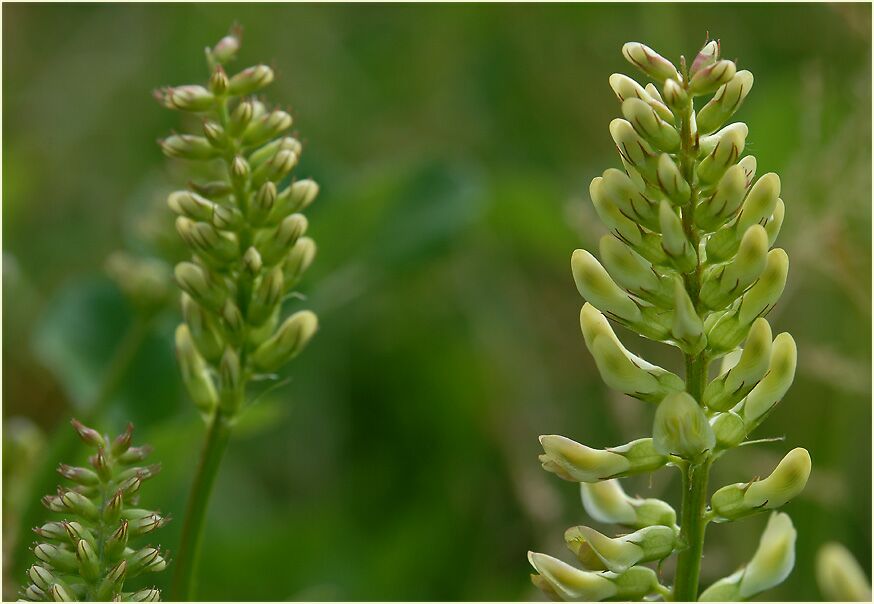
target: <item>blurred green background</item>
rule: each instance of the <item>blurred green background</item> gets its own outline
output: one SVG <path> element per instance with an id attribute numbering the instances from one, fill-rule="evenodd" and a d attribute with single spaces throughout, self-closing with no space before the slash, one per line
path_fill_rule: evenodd
<path id="1" fill-rule="evenodd" d="M 225 460 L 210 509 L 199 596 L 210 599 L 479 600 L 541 599 L 529 582 L 528 548 L 564 556 L 563 530 L 586 519 L 575 487 L 539 469 L 537 435 L 557 432 L 594 446 L 614 445 L 648 433 L 653 408 L 610 392 L 600 380 L 578 329 L 579 298 L 570 276 L 569 257 L 575 247 L 594 249 L 602 230 L 587 196 L 590 179 L 619 163 L 606 127 L 620 111 L 606 80 L 613 71 L 632 72 L 619 53 L 623 41 L 642 40 L 670 58 L 694 54 L 709 34 L 722 39 L 724 54 L 755 74 L 756 85 L 737 118 L 751 125 L 747 151 L 758 157 L 759 172 L 779 172 L 788 214 L 780 240 L 793 262 L 786 293 L 769 318 L 776 332 L 791 330 L 800 348 L 796 385 L 758 434 L 787 437 L 785 442 L 740 449 L 715 467 L 714 487 L 765 473 L 789 447 L 809 447 L 815 468 L 805 493 L 787 507 L 799 530 L 796 571 L 768 599 L 819 599 L 812 572 L 815 552 L 827 539 L 844 542 L 867 569 L 871 567 L 871 6 L 862 4 L 492 5 L 3 5 L 3 240 L 4 599 L 12 598 L 22 577 L 11 557 L 28 481 L 54 431 L 87 411 L 136 312 L 101 268 L 114 249 L 172 258 L 174 235 L 163 200 L 185 175 L 162 157 L 154 141 L 179 125 L 179 116 L 160 108 L 149 95 L 157 86 L 205 80 L 203 50 L 238 20 L 245 28 L 239 68 L 263 60 L 278 71 L 266 98 L 291 109 L 305 150 L 297 175 L 316 178 L 323 191 L 308 215 L 320 252 L 302 287 L 323 326 L 310 348 L 286 371 L 291 383 L 266 395 L 248 412 Z M 172 552 L 177 547 L 185 498 L 204 429 L 180 386 L 171 342 L 178 311 L 173 303 L 149 328 L 99 427 L 114 431 L 135 420 L 138 438 L 154 444 L 165 471 L 143 490 L 143 502 L 177 518 L 156 538 Z M 709 530 L 703 581 L 719 578 L 750 557 L 766 519 L 762 516 Z M 664 469 L 652 483 L 629 481 L 629 491 L 676 500 L 678 475 Z M 677 351 L 620 333 L 630 347 L 668 368 L 680 368 Z"/>

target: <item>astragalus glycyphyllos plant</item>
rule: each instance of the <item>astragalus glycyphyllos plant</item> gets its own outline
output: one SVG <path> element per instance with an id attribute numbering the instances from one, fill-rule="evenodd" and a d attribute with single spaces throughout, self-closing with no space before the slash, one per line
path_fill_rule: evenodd
<path id="1" fill-rule="evenodd" d="M 292 118 L 285 110 L 269 110 L 263 102 L 251 96 L 273 81 L 273 70 L 265 65 L 252 66 L 229 77 L 222 66 L 235 57 L 240 45 L 240 31 L 234 30 L 205 53 L 212 73 L 207 86 L 189 85 L 163 89 L 156 94 L 164 106 L 199 116 L 201 123 L 198 134 L 175 134 L 159 142 L 166 156 L 207 163 L 203 168 L 215 170 L 215 179 L 205 182 L 191 182 L 189 190 L 173 192 L 168 199 L 169 208 L 178 215 L 175 227 L 191 251 L 191 260 L 176 265 L 175 278 L 182 291 L 183 322 L 176 331 L 176 349 L 183 380 L 192 399 L 210 427 L 189 500 L 174 577 L 173 594 L 176 599 L 191 599 L 200 544 L 210 492 L 236 419 L 247 401 L 247 385 L 254 380 L 275 379 L 274 372 L 302 350 L 318 328 L 316 314 L 303 310 L 282 318 L 282 306 L 315 256 L 314 240 L 304 236 L 308 222 L 300 212 L 314 200 L 319 188 L 311 179 L 285 182 L 300 157 L 301 145 L 295 138 L 281 135 L 291 127 Z"/>
<path id="2" fill-rule="evenodd" d="M 161 470 L 159 465 L 140 466 L 152 449 L 147 446 L 132 447 L 132 425 L 113 440 L 73 419 L 72 424 L 81 439 L 96 451 L 89 459 L 90 468 L 59 465 L 58 472 L 75 485 L 68 489 L 59 487 L 56 495 L 46 495 L 42 501 L 49 510 L 63 516 L 62 520 L 49 522 L 34 530 L 39 540 L 32 550 L 38 560 L 27 572 L 29 582 L 22 594 L 24 599 L 34 601 L 158 601 L 161 593 L 153 588 L 125 591 L 126 581 L 142 574 L 163 571 L 167 564 L 159 546 L 131 547 L 135 539 L 148 534 L 166 524 L 167 520 L 161 513 L 137 507 L 141 484 Z"/>
<path id="3" fill-rule="evenodd" d="M 712 463 L 743 444 L 783 397 L 795 377 L 796 345 L 788 332 L 774 337 L 765 315 L 777 303 L 786 282 L 789 260 L 784 250 L 772 248 L 785 216 L 778 175 L 769 172 L 755 181 L 756 159 L 742 156 L 748 129 L 742 122 L 725 125 L 752 88 L 753 75 L 720 58 L 720 43 L 710 40 L 688 66 L 681 56 L 680 69 L 642 43 L 628 43 L 621 49 L 626 59 L 657 83 L 643 86 L 623 74 L 609 77 L 625 119 L 614 119 L 609 128 L 625 170 L 609 169 L 591 182 L 590 193 L 597 213 L 610 231 L 600 241 L 601 263 L 586 250 L 575 250 L 572 259 L 573 278 L 585 302 L 580 319 L 585 341 L 607 386 L 656 406 L 652 435 L 620 446 L 597 450 L 558 435 L 541 436 L 543 467 L 564 479 L 581 483 L 583 506 L 595 521 L 627 527 L 615 538 L 585 526 L 571 528 L 564 537 L 583 570 L 544 554 L 529 553 L 534 583 L 554 598 L 569 600 L 638 600 L 655 597 L 679 601 L 698 601 L 700 567 L 707 523 L 733 521 L 784 505 L 804 488 L 812 466 L 808 452 L 800 447 L 789 452 L 768 477 L 722 487 L 708 497 L 708 479 Z M 787 514 L 773 512 L 751 562 L 701 593 L 700 600 L 744 600 L 783 581 L 794 566 L 795 530 Z M 666 466 L 678 467 L 682 477 L 680 516 L 664 501 L 627 496 L 618 478 L 651 472 Z M 629 352 L 615 334 L 608 319 L 642 336 L 680 349 L 686 366 L 684 379 Z M 666 586 L 646 563 L 660 563 L 675 553 L 677 557 L 673 586 Z M 708 95 L 713 97 L 695 112 L 694 99 Z M 710 380 L 710 364 L 721 359 L 717 376 Z"/>

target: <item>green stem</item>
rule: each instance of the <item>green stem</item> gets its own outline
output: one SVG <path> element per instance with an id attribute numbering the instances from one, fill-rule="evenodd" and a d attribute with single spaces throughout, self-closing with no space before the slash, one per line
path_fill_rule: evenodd
<path id="1" fill-rule="evenodd" d="M 682 491 L 680 537 L 681 549 L 679 553 L 673 591 L 673 601 L 697 601 L 698 595 L 700 570 L 707 520 L 706 515 L 707 489 L 710 467 L 713 459 L 709 451 L 703 457 L 682 465 Z M 695 167 L 697 151 L 697 141 L 693 136 L 691 125 L 693 105 L 690 97 L 688 106 L 681 116 L 681 135 L 680 168 L 692 191 L 691 200 L 682 212 L 684 229 L 697 254 L 700 241 L 700 234 L 694 224 L 694 214 L 699 194 L 695 179 Z M 686 391 L 701 405 L 708 375 L 709 361 L 706 348 L 698 354 L 685 356 L 686 380 Z M 697 308 L 701 283 L 702 265 L 699 257 L 695 270 L 683 276 L 686 288 L 692 302 Z"/>
<path id="2" fill-rule="evenodd" d="M 711 460 L 709 455 L 699 463 L 691 463 L 682 469 L 683 478 L 682 483 L 683 490 L 681 514 L 681 532 L 680 539 L 683 549 L 679 552 L 673 592 L 673 601 L 697 602 L 700 570 L 707 521 L 705 515 L 708 479 Z"/>
<path id="3" fill-rule="evenodd" d="M 58 426 L 48 440 L 51 444 L 43 453 L 40 465 L 35 471 L 34 477 L 29 486 L 20 520 L 12 567 L 13 576 L 19 576 L 27 566 L 29 559 L 30 540 L 25 537 L 33 527 L 39 524 L 45 513 L 41 500 L 42 495 L 55 492 L 58 481 L 56 469 L 60 460 L 74 458 L 81 442 L 76 433 L 65 422 Z M 130 325 L 116 348 L 94 401 L 87 409 L 80 414 L 80 420 L 87 425 L 99 424 L 100 420 L 131 367 L 154 319 L 154 315 L 138 315 Z"/>
<path id="4" fill-rule="evenodd" d="M 214 483 L 231 434 L 231 426 L 228 418 L 217 409 L 212 420 L 192 488 L 187 507 L 178 556 L 175 562 L 174 578 L 171 590 L 172 600 L 187 601 L 194 597 L 195 581 L 207 510 Z"/>

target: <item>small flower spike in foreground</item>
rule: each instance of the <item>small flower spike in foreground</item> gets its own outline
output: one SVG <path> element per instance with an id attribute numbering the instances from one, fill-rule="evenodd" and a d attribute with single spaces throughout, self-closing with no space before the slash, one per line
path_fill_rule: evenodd
<path id="1" fill-rule="evenodd" d="M 43 505 L 63 518 L 33 529 L 39 540 L 32 550 L 38 560 L 27 572 L 29 582 L 22 595 L 27 601 L 158 601 L 161 593 L 153 588 L 126 590 L 126 580 L 164 570 L 167 565 L 167 555 L 157 546 L 134 547 L 132 542 L 166 524 L 167 519 L 159 513 L 138 507 L 139 492 L 143 482 L 157 474 L 160 465 L 138 466 L 151 452 L 148 446 L 131 447 L 133 426 L 129 424 L 126 431 L 112 440 L 73 419 L 72 423 L 82 440 L 96 451 L 89 459 L 90 468 L 60 465 L 57 471 L 74 485 L 70 489 L 59 487 L 56 495 L 43 497 Z"/>
<path id="2" fill-rule="evenodd" d="M 534 583 L 554 599 L 593 601 L 611 599 L 697 601 L 706 524 L 733 521 L 782 506 L 803 491 L 811 470 L 810 456 L 803 447 L 791 450 L 767 477 L 721 487 L 707 499 L 710 466 L 730 450 L 756 442 L 748 439 L 790 388 L 796 369 L 796 344 L 788 332 L 774 336 L 765 316 L 779 300 L 788 276 L 788 256 L 774 244 L 785 216 L 778 175 L 769 172 L 756 179 L 756 158 L 743 155 L 749 128 L 742 122 L 727 124 L 752 88 L 753 74 L 720 57 L 720 42 L 708 41 L 689 66 L 681 56 L 680 68 L 641 43 L 628 43 L 621 49 L 626 59 L 652 81 L 644 87 L 625 75 L 614 74 L 608 80 L 620 102 L 623 118 L 612 120 L 609 129 L 624 169 L 609 169 L 591 182 L 590 193 L 596 212 L 610 231 L 600 239 L 600 260 L 585 250 L 575 250 L 571 260 L 573 279 L 585 299 L 579 320 L 585 342 L 606 385 L 654 406 L 652 436 L 600 450 L 557 435 L 541 436 L 543 468 L 565 480 L 581 483 L 583 507 L 595 521 L 626 527 L 615 538 L 586 526 L 570 528 L 564 536 L 582 570 L 545 554 L 529 553 Z M 756 553 L 748 564 L 700 593 L 700 600 L 745 600 L 782 582 L 793 569 L 796 532 L 788 515 L 773 511 Z M 664 501 L 627 496 L 619 478 L 656 471 L 665 466 L 675 466 L 683 476 L 680 514 Z M 686 373 L 682 378 L 635 355 L 622 344 L 608 319 L 642 336 L 680 349 Z M 678 555 L 673 585 L 663 585 L 647 563 L 660 563 L 674 554 Z M 717 376 L 711 380 L 709 370 L 714 361 L 721 361 Z M 696 111 L 695 98 L 713 95 Z"/>
<path id="3" fill-rule="evenodd" d="M 176 231 L 191 250 L 191 260 L 175 266 L 175 279 L 182 291 L 181 304 L 184 321 L 176 330 L 176 350 L 182 376 L 191 398 L 210 427 L 190 498 L 174 578 L 173 596 L 177 599 L 191 599 L 199 548 L 209 496 L 231 429 L 247 398 L 247 384 L 252 380 L 275 379 L 274 372 L 302 351 L 317 330 L 317 315 L 304 309 L 284 318 L 282 307 L 313 260 L 316 248 L 313 240 L 305 236 L 308 222 L 301 212 L 313 202 L 319 187 L 311 180 L 288 180 L 303 150 L 297 139 L 282 134 L 291 127 L 292 117 L 280 109 L 270 110 L 253 95 L 269 84 L 275 75 L 270 67 L 257 64 L 228 77 L 223 66 L 234 57 L 240 46 L 240 32 L 234 30 L 205 54 L 212 73 L 207 86 L 189 85 L 163 89 L 156 95 L 164 106 L 198 117 L 201 131 L 195 134 L 174 134 L 159 143 L 167 156 L 204 163 L 201 171 L 214 170 L 214 180 L 190 183 L 190 189 L 170 194 L 167 205 L 177 216 Z"/>

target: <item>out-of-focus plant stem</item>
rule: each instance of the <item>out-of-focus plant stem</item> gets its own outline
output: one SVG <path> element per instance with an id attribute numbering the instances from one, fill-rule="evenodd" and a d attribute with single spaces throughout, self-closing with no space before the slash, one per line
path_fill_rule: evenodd
<path id="1" fill-rule="evenodd" d="M 179 554 L 175 562 L 174 578 L 171 590 L 171 599 L 179 601 L 189 601 L 194 597 L 195 581 L 207 510 L 214 483 L 231 434 L 231 426 L 229 420 L 220 410 L 216 410 L 211 423 L 192 488 L 187 508 L 181 537 Z"/>

